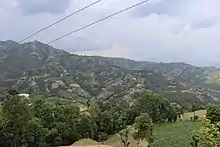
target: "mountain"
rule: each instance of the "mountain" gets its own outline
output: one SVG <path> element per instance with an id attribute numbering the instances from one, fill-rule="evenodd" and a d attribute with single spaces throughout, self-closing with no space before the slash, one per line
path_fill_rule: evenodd
<path id="1" fill-rule="evenodd" d="M 0 44 L 0 92 L 2 96 L 8 88 L 12 88 L 16 89 L 23 93 L 31 93 L 44 94 L 51 100 L 57 100 L 65 102 L 72 101 L 80 103 L 92 98 L 112 101 L 116 102 L 122 99 L 132 103 L 139 94 L 146 91 L 153 91 L 165 96 L 171 101 L 179 103 L 186 106 L 190 106 L 194 102 L 201 105 L 220 101 L 219 83 L 218 82 L 220 70 L 216 68 L 202 68 L 182 63 L 165 63 L 143 62 L 139 62 L 127 59 L 119 58 L 109 58 L 94 56 L 94 57 L 74 55 L 64 51 L 56 49 L 50 46 L 37 41 L 21 44 L 11 41 L 2 41 Z"/>
<path id="2" fill-rule="evenodd" d="M 211 67 L 198 67 L 183 63 L 158 63 L 145 61 L 143 62 L 120 58 L 107 58 L 99 57 L 99 58 L 108 62 L 112 64 L 112 65 L 116 65 L 122 68 L 132 70 L 152 71 L 158 73 L 163 73 L 172 77 L 175 77 L 179 81 L 186 82 L 193 85 L 198 86 L 205 88 L 209 88 L 215 90 L 220 90 L 220 70 L 219 68 Z"/>

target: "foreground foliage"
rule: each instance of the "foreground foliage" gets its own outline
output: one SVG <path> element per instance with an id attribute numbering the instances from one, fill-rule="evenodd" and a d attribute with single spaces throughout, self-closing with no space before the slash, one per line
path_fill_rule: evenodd
<path id="1" fill-rule="evenodd" d="M 191 145 L 193 147 L 219 147 L 220 145 L 220 123 L 211 123 L 211 121 L 207 119 L 208 120 L 204 120 L 201 128 L 192 136 L 192 140 Z"/>
<path id="2" fill-rule="evenodd" d="M 135 131 L 133 135 L 134 139 L 137 140 L 137 145 L 139 146 L 140 141 L 141 141 L 145 140 L 149 144 L 153 142 L 153 125 L 152 120 L 148 114 L 146 113 L 141 114 L 139 117 L 136 118 L 134 126 Z"/>
<path id="3" fill-rule="evenodd" d="M 123 116 L 125 112 L 121 108 L 121 110 L 116 107 L 112 107 L 108 109 L 102 109 L 101 103 L 96 106 L 89 111 L 91 111 L 90 115 L 85 114 L 81 114 L 78 107 L 72 104 L 60 105 L 62 104 L 55 104 L 47 101 L 40 97 L 31 96 L 30 98 L 23 98 L 16 96 L 8 96 L 5 100 L 2 105 L 2 111 L 0 117 L 0 146 L 9 147 L 13 146 L 16 147 L 24 146 L 31 147 L 37 147 L 67 145 L 73 144 L 76 141 L 83 138 L 91 138 L 98 141 L 107 140 L 108 135 L 116 133 L 125 128 L 126 122 Z M 97 110 L 95 114 L 93 114 L 93 111 Z"/>
<path id="4" fill-rule="evenodd" d="M 220 145 L 220 109 L 220 105 L 212 105 L 208 107 L 207 114 L 207 119 L 204 120 L 202 126 L 198 131 L 192 138 L 193 139 L 192 143 L 191 143 L 193 147 L 199 147 L 197 146 L 204 147 L 219 147 Z"/>
<path id="5" fill-rule="evenodd" d="M 211 122 L 219 122 L 220 120 L 220 105 L 212 105 L 208 107 L 207 114 L 207 119 L 211 120 Z"/>
<path id="6" fill-rule="evenodd" d="M 156 123 L 166 122 L 167 120 L 170 122 L 176 122 L 177 118 L 182 114 L 183 114 L 183 108 L 180 106 L 176 104 L 172 104 L 164 98 L 157 94 L 151 93 L 146 93 L 139 98 L 136 104 L 136 109 L 140 111 L 138 112 L 144 113 L 148 113 L 152 119 L 153 122 Z"/>
<path id="7" fill-rule="evenodd" d="M 88 108 L 89 108 L 87 112 L 80 112 L 78 107 L 71 103 L 65 104 L 55 103 L 48 101 L 43 97 L 38 96 L 22 97 L 15 95 L 8 95 L 2 104 L 2 109 L 0 112 L 0 146 L 9 147 L 49 147 L 65 145 L 70 145 L 79 140 L 85 138 L 90 138 L 99 142 L 104 142 L 112 135 L 116 134 L 128 126 L 133 124 L 136 131 L 135 137 L 138 141 L 145 140 L 150 143 L 152 142 L 153 126 L 153 122 L 160 123 L 168 121 L 175 122 L 180 112 L 179 106 L 170 103 L 165 99 L 153 93 L 149 93 L 140 97 L 134 105 L 130 105 L 129 103 L 123 101 L 116 103 L 97 101 L 89 102 Z"/>

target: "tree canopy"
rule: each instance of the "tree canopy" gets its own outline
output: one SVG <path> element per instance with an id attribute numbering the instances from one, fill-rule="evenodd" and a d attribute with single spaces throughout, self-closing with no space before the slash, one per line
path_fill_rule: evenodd
<path id="1" fill-rule="evenodd" d="M 197 134 L 196 134 L 192 137 L 194 137 L 193 141 L 194 139 L 194 146 L 207 147 L 219 147 L 220 145 L 220 122 L 212 124 L 211 121 L 207 119 L 208 120 L 203 121 L 202 127 L 198 130 Z M 196 140 L 196 144 L 195 142 Z"/>
<path id="2" fill-rule="evenodd" d="M 153 93 L 146 93 L 139 98 L 136 103 L 136 109 L 139 110 L 140 113 L 148 113 L 154 123 L 159 123 L 167 121 L 167 120 L 171 122 L 174 121 L 174 123 L 177 119 L 178 115 L 181 115 L 182 111 L 181 108 L 177 107 L 177 105 L 172 104 L 164 98 L 157 94 Z"/>
<path id="3" fill-rule="evenodd" d="M 146 113 L 144 113 L 142 114 L 135 119 L 135 122 L 134 127 L 135 131 L 133 135 L 134 139 L 137 140 L 138 144 L 137 142 L 138 145 L 140 141 L 145 140 L 149 143 L 148 144 L 152 143 L 153 141 L 153 124 L 152 120 L 148 114 Z"/>
<path id="4" fill-rule="evenodd" d="M 107 140 L 110 135 L 114 135 L 123 130 L 129 125 L 134 125 L 135 131 L 133 135 L 135 139 L 140 140 L 152 141 L 153 122 L 160 123 L 167 121 L 175 121 L 178 115 L 181 113 L 178 105 L 169 103 L 166 99 L 156 94 L 148 93 L 141 97 L 132 105 L 124 101 L 120 101 L 117 103 L 111 103 L 107 101 L 94 100 L 89 102 L 88 111 L 86 112 L 80 112 L 79 107 L 72 103 L 61 104 L 47 101 L 45 97 L 32 95 L 29 97 L 23 97 L 11 94 L 4 98 L 0 113 L 0 146 L 9 147 L 45 147 L 64 146 L 73 144 L 74 142 L 84 138 L 89 138 L 101 142 Z M 124 134 L 123 138 L 127 138 Z"/>

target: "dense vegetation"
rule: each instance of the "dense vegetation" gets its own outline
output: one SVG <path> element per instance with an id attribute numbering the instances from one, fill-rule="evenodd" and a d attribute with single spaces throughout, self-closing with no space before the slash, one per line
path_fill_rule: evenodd
<path id="1" fill-rule="evenodd" d="M 124 129 L 129 125 L 135 124 L 134 127 L 137 133 L 133 136 L 138 140 L 147 140 L 149 143 L 153 134 L 153 130 L 151 122 L 160 123 L 167 121 L 176 121 L 178 116 L 182 111 L 181 107 L 174 104 L 171 104 L 165 99 L 156 94 L 148 93 L 139 98 L 133 106 L 125 102 L 115 103 L 110 103 L 99 101 L 88 101 L 87 106 L 89 110 L 85 112 L 80 112 L 78 107 L 71 103 L 67 104 L 63 104 L 50 102 L 44 98 L 39 96 L 30 96 L 29 98 L 21 97 L 14 95 L 8 95 L 2 104 L 0 116 L 0 146 L 10 147 L 11 146 L 18 147 L 22 146 L 33 147 L 44 147 L 66 145 L 72 145 L 74 142 L 83 138 L 90 138 L 100 142 L 107 140 L 109 136 L 117 133 Z"/>
<path id="2" fill-rule="evenodd" d="M 209 106 L 207 111 L 206 118 L 208 118 L 204 120 L 202 124 L 202 127 L 192 136 L 192 140 L 193 140 L 191 144 L 194 147 L 216 147 L 220 146 L 220 110 L 220 106 L 219 104 L 217 105 L 213 105 Z"/>
<path id="3" fill-rule="evenodd" d="M 78 140 L 84 138 L 91 138 L 98 141 L 104 140 L 109 135 L 119 131 L 125 127 L 125 123 L 122 117 L 122 112 L 116 108 L 109 111 L 104 110 L 98 106 L 91 108 L 91 112 L 90 115 L 80 114 L 79 108 L 73 104 L 61 105 L 48 102 L 41 98 L 36 97 L 32 97 L 29 99 L 22 98 L 15 96 L 8 96 L 5 100 L 2 105 L 1 124 L 0 142 L 0 146 L 18 146 L 26 145 L 27 146 L 48 146 L 69 145 Z"/>

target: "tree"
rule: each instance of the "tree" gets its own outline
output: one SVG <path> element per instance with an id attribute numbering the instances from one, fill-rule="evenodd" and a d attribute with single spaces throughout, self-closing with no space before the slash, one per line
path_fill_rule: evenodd
<path id="1" fill-rule="evenodd" d="M 91 100 L 89 100 L 91 99 L 87 100 L 86 104 L 88 111 L 89 109 L 91 104 Z"/>
<path id="2" fill-rule="evenodd" d="M 130 143 L 129 138 L 129 131 L 130 130 L 126 129 L 121 132 L 120 133 L 120 138 L 122 143 L 124 147 L 129 147 Z"/>
<path id="3" fill-rule="evenodd" d="M 174 104 L 167 104 L 166 106 L 166 110 L 164 110 L 166 113 L 166 117 L 167 117 L 169 122 L 176 122 L 177 121 L 178 113 L 177 106 Z"/>
<path id="4" fill-rule="evenodd" d="M 17 90 L 11 89 L 7 91 L 7 93 L 13 96 L 15 96 L 19 94 L 20 94 Z"/>
<path id="5" fill-rule="evenodd" d="M 152 93 L 146 93 L 140 97 L 137 101 L 136 106 L 138 108 L 135 108 L 141 112 L 139 113 L 148 113 L 152 119 L 154 123 L 155 122 L 159 122 L 163 119 L 161 117 L 165 116 L 160 113 L 163 111 L 160 111 L 162 107 L 161 106 L 162 99 L 159 95 Z"/>
<path id="6" fill-rule="evenodd" d="M 100 143 L 101 141 L 104 145 L 104 143 L 108 138 L 108 134 L 105 132 L 100 132 L 98 136 L 99 140 Z"/>
<path id="7" fill-rule="evenodd" d="M 220 122 L 213 124 L 212 124 L 210 120 L 205 120 L 202 125 L 202 126 L 199 130 L 197 134 L 198 138 L 199 145 L 202 147 L 202 146 L 207 147 L 219 147 L 220 145 Z"/>
<path id="8" fill-rule="evenodd" d="M 113 134 L 117 133 L 126 127 L 126 119 L 124 114 L 125 114 L 124 110 L 120 107 L 111 105 L 98 101 L 98 102 L 91 103 L 90 110 L 89 110 L 92 123 L 93 131 L 93 139 L 97 141 L 100 141 L 100 134 L 104 134 L 104 136 L 112 135 Z M 103 137 L 104 139 L 107 137 Z"/>
<path id="9" fill-rule="evenodd" d="M 125 103 L 121 107 L 117 104 L 115 105 L 107 103 L 104 103 L 100 101 L 96 103 L 91 103 L 89 110 L 89 114 L 86 113 L 80 114 L 79 108 L 71 103 L 66 104 L 56 103 L 47 100 L 43 97 L 31 95 L 29 98 L 25 98 L 14 95 L 8 95 L 4 101 L 2 105 L 2 109 L 0 112 L 0 146 L 9 147 L 23 146 L 28 147 L 42 147 L 67 146 L 72 144 L 76 141 L 83 138 L 91 138 L 95 140 L 104 142 L 109 136 L 117 133 L 126 127 L 127 119 L 133 119 L 137 112 L 133 110 L 127 114 L 127 110 L 129 110 L 129 105 Z M 126 134 L 122 135 L 127 146 L 129 146 L 127 138 L 126 142 Z"/>
<path id="10" fill-rule="evenodd" d="M 194 116 L 194 121 L 198 121 L 199 117 L 198 116 Z"/>
<path id="11" fill-rule="evenodd" d="M 133 125 L 135 121 L 135 118 L 140 115 L 139 112 L 135 107 L 136 106 L 132 106 L 130 107 L 126 108 L 128 109 L 124 109 L 124 113 L 122 114 L 125 119 L 126 117 L 126 125 Z"/>
<path id="12" fill-rule="evenodd" d="M 135 120 L 134 128 L 135 130 L 135 134 L 134 132 L 133 136 L 136 141 L 137 139 L 138 145 L 140 141 L 146 140 L 148 143 L 148 145 L 153 142 L 153 125 L 152 120 L 148 114 L 146 113 L 141 114 L 139 117 L 138 116 Z"/>
<path id="13" fill-rule="evenodd" d="M 5 147 L 12 147 L 13 138 L 13 134 L 10 133 L 10 131 L 9 127 L 10 127 L 6 120 L 4 119 L 1 113 L 0 114 L 0 146 Z"/>
<path id="14" fill-rule="evenodd" d="M 27 124 L 25 134 L 25 143 L 30 147 L 42 147 L 46 146 L 46 137 L 49 132 L 49 130 L 43 127 L 43 126 L 40 119 L 39 119 L 35 117 L 31 119 Z"/>
<path id="15" fill-rule="evenodd" d="M 220 105 L 212 105 L 208 107 L 206 116 L 207 118 L 208 119 L 212 122 L 216 122 L 220 121 Z"/>
<path id="16" fill-rule="evenodd" d="M 177 118 L 177 115 L 176 110 L 171 104 L 170 102 L 169 102 L 165 99 L 159 95 L 158 94 L 150 93 L 146 93 L 143 95 L 137 100 L 136 105 L 136 110 L 139 110 L 140 113 L 148 113 L 154 123 L 158 123 L 165 122 L 168 118 L 170 121 L 178 119 Z"/>
<path id="17" fill-rule="evenodd" d="M 19 146 L 20 143 L 18 142 L 19 134 L 20 134 L 26 130 L 26 127 L 28 123 L 31 119 L 33 115 L 32 116 L 32 112 L 30 108 L 30 102 L 28 99 L 19 97 L 17 96 L 8 96 L 4 101 L 2 107 L 2 115 L 4 119 L 7 123 L 7 125 L 10 125 L 11 130 L 7 130 L 13 135 L 13 145 L 11 145 L 15 147 Z"/>
<path id="18" fill-rule="evenodd" d="M 169 110 L 167 115 L 169 123 L 170 122 L 176 122 L 177 120 L 177 114 L 175 108 L 171 107 L 170 110 Z"/>
<path id="19" fill-rule="evenodd" d="M 195 122 L 195 116 L 196 106 L 194 102 L 191 109 L 191 110 L 193 113 L 194 114 L 193 119 Z"/>
<path id="20" fill-rule="evenodd" d="M 85 114 L 82 114 L 79 120 L 79 122 L 77 126 L 78 126 L 78 129 L 81 135 L 81 138 L 93 138 L 94 136 L 94 132 L 93 128 L 92 121 L 91 117 Z"/>
<path id="21" fill-rule="evenodd" d="M 176 103 L 171 103 L 171 105 L 175 110 L 178 118 L 180 119 L 182 114 L 184 114 L 184 108 Z"/>
<path id="22" fill-rule="evenodd" d="M 92 117 L 97 117 L 102 111 L 102 109 L 101 109 L 99 104 L 95 102 L 92 102 L 90 105 L 89 112 Z"/>
<path id="23" fill-rule="evenodd" d="M 79 133 L 77 125 L 78 125 L 80 116 L 79 108 L 72 104 L 67 104 L 69 105 L 56 105 L 56 107 L 54 111 L 54 123 L 55 127 L 57 130 L 59 135 L 58 137 L 62 139 L 60 144 L 56 144 L 59 145 L 69 145 L 80 139 L 81 137 L 80 133 Z"/>

